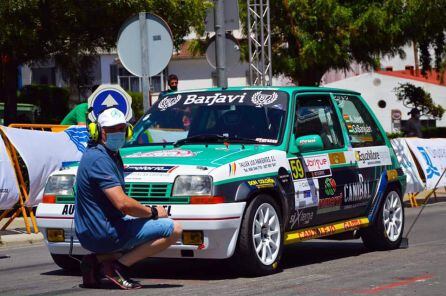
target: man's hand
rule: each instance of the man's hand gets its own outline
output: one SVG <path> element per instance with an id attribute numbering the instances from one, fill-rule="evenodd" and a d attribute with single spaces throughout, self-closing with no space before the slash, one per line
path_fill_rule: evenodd
<path id="1" fill-rule="evenodd" d="M 160 205 L 156 206 L 158 213 L 158 217 L 161 218 L 167 218 L 168 216 L 167 210 L 162 206 L 158 206 Z"/>

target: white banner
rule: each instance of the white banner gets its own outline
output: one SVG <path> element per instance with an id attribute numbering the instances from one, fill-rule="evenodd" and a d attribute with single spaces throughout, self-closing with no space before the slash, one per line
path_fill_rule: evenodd
<path id="1" fill-rule="evenodd" d="M 63 162 L 68 161 L 79 161 L 86 148 L 86 144 L 88 140 L 88 133 L 86 127 L 80 126 L 73 126 L 63 132 L 48 132 L 2 127 L 5 133 L 24 161 L 28 170 L 30 185 L 29 199 L 27 203 L 28 206 L 36 206 L 41 200 L 45 183 L 50 173 L 60 168 Z"/>
<path id="2" fill-rule="evenodd" d="M 0 210 L 4 210 L 9 209 L 18 201 L 19 190 L 13 166 L 8 156 L 5 145 L 1 137 L 0 138 Z"/>
<path id="3" fill-rule="evenodd" d="M 406 138 L 407 144 L 416 158 L 422 169 L 426 180 L 426 185 L 427 189 L 433 189 L 438 181 L 443 172 L 446 168 L 446 139 L 432 139 L 410 138 Z M 438 185 L 438 187 L 446 186 L 446 176 L 443 177 Z"/>
<path id="4" fill-rule="evenodd" d="M 393 148 L 396 154 L 398 161 L 401 165 L 404 172 L 407 178 L 407 182 L 406 193 L 415 193 L 423 191 L 425 186 L 418 172 L 415 162 L 404 138 L 398 138 L 396 139 L 392 139 L 391 142 Z"/>

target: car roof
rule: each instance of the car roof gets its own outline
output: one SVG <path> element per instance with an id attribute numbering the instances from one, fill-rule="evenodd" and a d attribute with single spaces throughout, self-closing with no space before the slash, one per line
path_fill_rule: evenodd
<path id="1" fill-rule="evenodd" d="M 220 91 L 229 91 L 252 90 L 270 90 L 285 91 L 291 93 L 296 93 L 294 92 L 301 93 L 315 92 L 324 93 L 338 93 L 349 94 L 360 95 L 360 93 L 351 90 L 343 89 L 332 88 L 320 87 L 296 86 L 238 86 L 240 87 L 216 88 L 206 88 L 198 89 L 182 90 L 177 92 L 189 92 Z"/>

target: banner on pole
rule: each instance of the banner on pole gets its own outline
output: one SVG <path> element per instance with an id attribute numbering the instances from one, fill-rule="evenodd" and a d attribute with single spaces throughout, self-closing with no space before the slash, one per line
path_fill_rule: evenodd
<path id="1" fill-rule="evenodd" d="M 5 145 L 2 138 L 0 136 L 0 210 L 4 210 L 9 209 L 18 201 L 19 191 L 18 185 L 14 169 L 10 159 L 7 153 Z"/>
<path id="2" fill-rule="evenodd" d="M 398 161 L 401 165 L 404 172 L 407 177 L 407 184 L 405 193 L 415 193 L 423 191 L 425 187 L 424 183 L 420 176 L 414 160 L 410 151 L 404 138 L 399 138 L 395 139 L 391 139 L 391 143 L 397 157 Z"/>
<path id="3" fill-rule="evenodd" d="M 62 132 L 57 133 L 31 130 L 2 127 L 6 135 L 18 152 L 27 166 L 30 184 L 29 199 L 26 204 L 28 206 L 35 206 L 41 201 L 45 184 L 47 179 L 52 172 L 60 168 L 63 162 L 70 161 L 79 161 L 86 148 L 88 137 L 88 132 L 85 126 L 73 126 Z"/>
<path id="4" fill-rule="evenodd" d="M 429 189 L 434 189 L 434 188 L 443 172 L 446 168 L 446 139 L 432 139 L 410 138 L 405 138 L 407 144 L 417 160 L 420 165 L 425 177 L 426 181 L 426 188 Z M 442 178 L 438 184 L 438 187 L 446 186 L 446 178 Z"/>

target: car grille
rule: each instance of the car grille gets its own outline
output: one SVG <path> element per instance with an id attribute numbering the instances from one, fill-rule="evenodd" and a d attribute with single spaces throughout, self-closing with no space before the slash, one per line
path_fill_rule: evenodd
<path id="1" fill-rule="evenodd" d="M 189 197 L 171 197 L 170 195 L 172 187 L 172 184 L 168 183 L 127 183 L 125 186 L 125 193 L 129 196 L 133 198 L 143 204 L 189 204 Z M 69 204 L 74 204 L 75 196 L 56 196 L 56 203 Z"/>
<path id="2" fill-rule="evenodd" d="M 143 204 L 185 204 L 189 203 L 189 197 L 171 197 L 170 194 L 172 188 L 172 184 L 166 183 L 127 183 L 125 186 L 125 191 L 127 195 L 135 199 Z"/>

